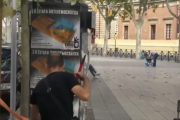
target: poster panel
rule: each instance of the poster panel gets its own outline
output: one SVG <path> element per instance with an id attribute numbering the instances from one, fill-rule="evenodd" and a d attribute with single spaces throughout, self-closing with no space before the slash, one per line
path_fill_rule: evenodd
<path id="1" fill-rule="evenodd" d="M 71 55 L 72 51 L 69 51 L 69 54 L 68 51 L 64 51 L 57 49 L 31 49 L 31 55 L 30 76 L 31 86 L 29 87 L 34 88 L 35 88 L 36 84 L 43 78 L 47 75 L 49 74 L 48 70 L 46 66 L 47 55 L 51 53 L 52 52 L 57 52 L 63 54 L 64 61 L 65 67 L 65 71 L 67 72 L 74 73 L 75 71 L 77 72 L 79 68 L 80 64 L 79 62 L 80 60 L 79 54 L 74 54 L 74 56 Z M 74 52 L 79 53 L 78 51 L 74 51 L 72 52 L 76 53 Z"/>
<path id="2" fill-rule="evenodd" d="M 47 55 L 51 53 L 52 52 L 57 52 L 62 54 L 64 58 L 65 67 L 65 71 L 73 73 L 73 72 L 78 71 L 80 64 L 80 51 L 81 47 L 80 34 L 80 7 L 76 6 L 71 6 L 67 7 L 67 4 L 57 3 L 50 4 L 47 2 L 42 2 L 44 3 L 40 3 L 40 8 L 37 7 L 32 5 L 30 12 L 31 24 L 31 32 L 30 36 L 31 40 L 30 42 L 31 46 L 31 55 L 30 53 L 31 58 L 30 63 L 30 87 L 33 89 L 39 81 L 47 75 L 49 74 L 45 64 L 46 64 Z"/>
<path id="3" fill-rule="evenodd" d="M 38 10 L 37 7 L 32 8 L 30 12 L 31 16 L 31 27 L 32 25 L 31 34 L 31 48 L 40 48 L 53 49 L 57 49 L 68 50 L 66 49 L 73 50 L 80 50 L 80 12 L 78 7 L 68 6 L 70 7 L 64 6 L 64 4 L 57 3 L 54 5 L 50 5 L 47 3 L 41 3 L 40 6 L 41 6 Z"/>

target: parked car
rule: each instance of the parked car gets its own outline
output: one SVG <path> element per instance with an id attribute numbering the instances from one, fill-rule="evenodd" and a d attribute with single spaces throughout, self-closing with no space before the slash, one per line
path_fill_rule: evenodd
<path id="1" fill-rule="evenodd" d="M 1 69 L 1 84 L 0 88 L 1 92 L 1 98 L 9 107 L 10 105 L 10 88 L 11 88 L 10 84 L 11 68 L 11 50 L 10 46 L 2 46 L 2 52 L 1 56 L 2 54 Z M 19 56 L 18 55 L 17 53 L 17 76 L 16 81 L 17 85 L 16 83 L 17 88 L 16 93 L 16 107 L 17 109 L 20 105 L 20 98 L 21 92 L 20 94 L 21 88 L 20 80 L 21 78 L 21 60 Z M 5 111 L 4 107 L 3 109 L 2 107 L 1 111 Z"/>

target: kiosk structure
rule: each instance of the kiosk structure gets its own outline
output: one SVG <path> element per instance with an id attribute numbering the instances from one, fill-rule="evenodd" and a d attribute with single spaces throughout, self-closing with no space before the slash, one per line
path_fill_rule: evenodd
<path id="1" fill-rule="evenodd" d="M 71 5 L 68 3 L 44 2 L 40 2 L 40 7 L 39 9 L 36 2 L 31 2 L 29 6 L 29 13 L 31 21 L 30 30 L 30 46 L 31 50 L 30 57 L 30 66 L 31 64 L 30 71 L 30 88 L 33 89 L 40 80 L 49 74 L 45 66 L 46 60 L 47 55 L 53 52 L 57 52 L 61 53 L 64 57 L 65 71 L 73 73 L 79 70 L 81 60 L 86 54 L 86 59 L 84 64 L 83 71 L 86 75 L 89 67 L 89 53 L 91 41 L 91 34 L 87 32 L 88 29 L 95 28 L 94 22 L 96 21 L 91 19 L 95 19 L 92 13 L 88 11 L 88 6 L 84 4 L 79 4 Z M 74 100 L 74 116 L 80 117 L 80 120 L 85 120 L 86 116 L 86 105 L 83 101 L 82 103 L 75 95 Z"/>

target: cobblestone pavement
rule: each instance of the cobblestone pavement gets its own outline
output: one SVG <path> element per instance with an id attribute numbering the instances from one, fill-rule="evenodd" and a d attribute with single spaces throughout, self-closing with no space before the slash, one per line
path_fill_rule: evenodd
<path id="1" fill-rule="evenodd" d="M 124 120 L 129 119 L 129 117 L 133 120 L 171 120 L 176 117 L 177 104 L 177 100 L 180 99 L 180 94 L 179 96 L 180 88 L 180 64 L 178 63 L 163 61 L 157 61 L 157 68 L 149 67 L 144 67 L 145 60 L 120 59 L 111 58 L 91 57 L 91 63 L 100 74 L 101 72 L 101 78 L 93 81 L 91 84 L 94 85 L 94 83 L 98 84 L 99 89 L 101 84 L 105 83 L 104 87 L 98 90 L 92 89 L 91 103 L 93 107 L 92 109 L 96 120 L 103 120 L 103 116 L 108 120 Z M 104 109 L 108 108 L 105 112 L 101 114 L 97 113 L 99 106 L 104 106 Z M 106 102 L 107 100 L 111 105 L 115 104 L 115 106 L 112 106 L 117 109 L 112 111 Z M 98 96 L 93 94 L 101 94 L 102 101 L 100 102 L 95 100 Z M 117 111 L 118 108 L 116 108 L 118 103 L 118 106 L 121 110 Z M 106 87 L 106 84 L 110 90 L 109 92 Z M 120 114 L 114 117 L 115 113 Z M 107 94 L 113 94 L 107 97 Z M 110 117 L 108 119 L 107 113 Z M 111 98 L 115 95 L 114 99 Z M 116 99 L 118 102 L 117 104 Z"/>

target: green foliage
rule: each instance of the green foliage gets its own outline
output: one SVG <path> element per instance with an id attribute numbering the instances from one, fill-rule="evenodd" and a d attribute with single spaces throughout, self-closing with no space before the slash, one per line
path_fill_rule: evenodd
<path id="1" fill-rule="evenodd" d="M 112 20 L 115 20 L 115 16 L 119 13 L 120 8 L 121 8 L 123 3 L 128 2 L 128 0 L 90 0 L 91 2 L 97 5 L 98 10 L 107 23 L 111 23 Z M 112 16 L 108 16 L 108 7 L 111 3 L 112 4 L 114 5 L 112 11 Z M 106 10 L 106 14 L 104 15 L 103 16 L 102 9 L 105 10 Z"/>
<path id="2" fill-rule="evenodd" d="M 76 0 L 76 3 L 83 3 L 83 0 Z M 62 0 L 56 0 L 54 1 L 63 2 L 63 0 Z M 51 1 L 53 0 L 46 0 L 46 2 Z"/>
<path id="3" fill-rule="evenodd" d="M 132 12 L 132 9 L 130 4 L 128 3 L 124 3 L 123 6 L 124 10 L 122 10 L 119 12 L 119 16 L 123 19 L 121 20 L 126 20 L 124 19 L 128 18 L 132 19 L 132 16 L 128 14 Z"/>
<path id="4" fill-rule="evenodd" d="M 39 0 L 35 0 L 37 1 L 37 7 L 40 8 L 41 7 L 39 3 Z M 83 3 L 83 0 L 76 0 L 76 3 Z M 63 2 L 63 0 L 55 0 L 53 1 L 59 2 Z M 46 0 L 46 2 L 50 2 L 54 0 Z"/>
<path id="5" fill-rule="evenodd" d="M 21 0 L 18 0 L 18 2 L 17 7 L 18 5 L 17 10 L 20 11 L 21 7 Z"/>
<path id="6" fill-rule="evenodd" d="M 17 7 L 18 12 L 19 11 L 21 7 L 21 0 L 18 0 Z M 8 6 L 9 6 L 8 0 L 3 0 L 3 5 Z"/>
<path id="7" fill-rule="evenodd" d="M 77 3 L 83 3 L 83 0 L 77 0 Z"/>
<path id="8" fill-rule="evenodd" d="M 139 22 L 140 20 L 140 19 L 144 18 L 145 15 L 148 9 L 152 9 L 152 12 L 156 13 L 155 12 L 156 10 L 159 6 L 160 5 L 156 3 L 155 0 L 139 0 L 139 3 L 136 2 L 136 6 L 138 6 L 138 8 L 136 9 L 134 9 L 135 4 L 133 2 L 131 3 L 132 0 L 129 1 L 131 2 L 127 2 L 123 4 L 124 10 L 122 10 L 119 14 L 124 21 L 127 17 L 128 18 L 133 19 L 133 17 L 135 21 L 136 16 L 135 18 L 135 13 L 138 14 L 139 18 Z"/>
<path id="9" fill-rule="evenodd" d="M 6 6 L 8 5 L 8 1 L 7 0 L 3 0 L 3 5 L 7 5 Z"/>

